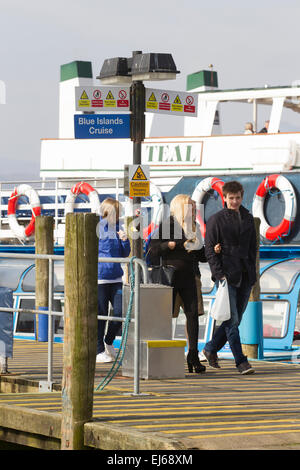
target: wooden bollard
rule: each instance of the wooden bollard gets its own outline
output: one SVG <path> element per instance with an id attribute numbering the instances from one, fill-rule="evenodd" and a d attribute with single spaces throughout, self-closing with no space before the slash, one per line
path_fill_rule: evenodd
<path id="1" fill-rule="evenodd" d="M 97 297 L 98 293 L 97 280 L 98 252 L 98 240 L 96 232 L 96 227 L 99 219 L 96 214 L 87 213 L 71 214 L 66 215 L 65 249 L 65 290 L 64 333 L 64 354 L 62 392 L 61 450 L 79 450 L 84 448 L 84 423 L 92 419 L 95 364 L 97 341 Z"/>
<path id="2" fill-rule="evenodd" d="M 54 222 L 52 216 L 37 216 L 35 220 L 35 254 L 53 254 L 53 234 Z M 36 265 L 36 280 L 35 301 L 36 311 L 41 307 L 48 307 L 49 301 L 49 294 L 48 290 L 49 278 L 49 264 L 48 260 L 36 259 L 35 263 Z M 36 321 L 36 338 L 37 340 L 38 321 Z"/>
<path id="3" fill-rule="evenodd" d="M 256 276 L 257 280 L 252 289 L 250 294 L 248 306 L 251 305 L 251 302 L 260 302 L 260 257 L 259 253 L 260 241 L 260 224 L 261 222 L 259 218 L 254 218 L 255 227 L 256 233 L 256 242 L 257 246 L 256 259 Z M 250 358 L 258 358 L 258 344 L 242 344 L 242 350 L 244 354 Z M 258 325 L 258 327 L 262 327 L 262 325 Z"/>

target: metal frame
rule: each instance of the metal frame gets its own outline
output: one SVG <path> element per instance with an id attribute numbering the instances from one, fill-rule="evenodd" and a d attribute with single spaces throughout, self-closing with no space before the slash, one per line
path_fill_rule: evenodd
<path id="1" fill-rule="evenodd" d="M 49 319 L 48 324 L 48 353 L 47 378 L 46 387 L 40 387 L 40 390 L 52 390 L 53 376 L 53 335 L 52 316 L 63 316 L 64 312 L 59 312 L 53 311 L 53 304 L 54 294 L 53 289 L 54 267 L 54 262 L 60 260 L 64 260 L 64 255 L 27 254 L 15 253 L 0 253 L 0 258 L 36 259 L 43 259 L 49 261 L 49 284 L 48 288 L 49 296 L 49 300 L 48 311 L 43 312 L 42 310 L 0 307 L 0 310 L 4 312 L 13 312 L 37 314 L 41 314 L 48 315 Z M 135 338 L 134 341 L 134 395 L 139 395 L 140 367 L 140 304 L 140 286 L 141 280 L 140 271 L 142 269 L 144 285 L 149 282 L 147 265 L 144 261 L 138 258 L 98 258 L 98 262 L 124 263 L 125 264 L 134 263 L 134 273 L 135 277 L 134 292 L 134 306 L 135 318 L 130 320 L 134 323 Z M 124 322 L 125 318 L 102 316 L 96 318 L 111 321 L 111 320 Z"/>

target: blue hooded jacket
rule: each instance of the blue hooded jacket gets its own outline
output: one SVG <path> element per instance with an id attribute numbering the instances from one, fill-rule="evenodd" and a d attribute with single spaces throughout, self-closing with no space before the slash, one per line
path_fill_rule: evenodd
<path id="1" fill-rule="evenodd" d="M 98 256 L 102 258 L 107 257 L 114 257 L 119 258 L 127 257 L 130 252 L 130 244 L 129 240 L 122 241 L 117 233 L 119 230 L 119 226 L 118 222 L 115 226 L 109 226 L 106 219 L 101 219 L 99 225 L 99 254 Z M 120 263 L 98 263 L 98 280 L 113 280 L 123 276 L 123 272 Z"/>

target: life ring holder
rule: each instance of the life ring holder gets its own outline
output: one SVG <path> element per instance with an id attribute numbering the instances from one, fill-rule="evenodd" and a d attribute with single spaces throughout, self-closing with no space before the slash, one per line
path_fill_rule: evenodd
<path id="1" fill-rule="evenodd" d="M 203 239 L 205 238 L 206 229 L 206 225 L 204 221 L 204 216 L 202 219 L 201 214 L 200 206 L 203 202 L 204 198 L 208 191 L 213 190 L 217 191 L 221 198 L 224 207 L 224 198 L 222 190 L 224 183 L 223 181 L 216 177 L 209 177 L 202 180 L 195 188 L 191 198 L 193 200 L 196 202 L 196 221 L 199 225 Z"/>
<path id="2" fill-rule="evenodd" d="M 260 232 L 261 236 L 268 240 L 272 241 L 281 240 L 281 238 L 289 235 L 292 226 L 295 220 L 297 212 L 297 203 L 295 193 L 293 187 L 287 178 L 279 174 L 273 174 L 266 177 L 259 185 L 254 196 L 252 207 L 252 213 L 254 217 L 258 217 L 261 221 L 260 228 Z M 282 221 L 276 226 L 270 226 L 267 222 L 264 215 L 264 205 L 266 196 L 271 188 L 276 188 L 282 192 L 285 203 L 285 212 Z"/>
<path id="3" fill-rule="evenodd" d="M 65 203 L 65 215 L 74 211 L 76 197 L 80 194 L 85 194 L 89 199 L 91 206 L 91 212 L 100 215 L 100 203 L 98 193 L 89 183 L 83 182 L 77 182 L 71 189 L 67 195 Z"/>
<path id="4" fill-rule="evenodd" d="M 10 228 L 15 235 L 20 239 L 26 239 L 33 235 L 35 230 L 35 218 L 41 215 L 41 209 L 40 200 L 37 192 L 29 185 L 25 184 L 22 184 L 15 188 L 10 197 L 8 203 L 8 220 Z M 19 224 L 17 220 L 16 214 L 19 196 L 26 196 L 29 200 L 30 205 L 31 207 L 32 215 L 31 219 L 29 223 L 26 227 Z"/>

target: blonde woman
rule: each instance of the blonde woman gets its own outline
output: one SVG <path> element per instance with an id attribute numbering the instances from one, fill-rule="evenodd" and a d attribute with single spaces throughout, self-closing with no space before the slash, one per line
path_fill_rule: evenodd
<path id="1" fill-rule="evenodd" d="M 173 284 L 173 305 L 174 307 L 177 294 L 179 294 L 184 304 L 184 311 L 187 321 L 187 331 L 189 348 L 187 356 L 188 370 L 192 372 L 200 373 L 205 371 L 205 366 L 200 363 L 198 355 L 198 306 L 197 291 L 195 279 L 195 271 L 199 261 L 206 262 L 203 245 L 202 238 L 195 219 L 196 211 L 195 202 L 187 195 L 179 194 L 171 201 L 170 208 L 170 216 L 161 223 L 158 230 L 153 236 L 151 240 L 149 253 L 153 264 L 156 264 L 158 258 L 162 258 L 162 264 L 175 266 L 175 274 Z"/>
<path id="2" fill-rule="evenodd" d="M 100 212 L 101 216 L 99 226 L 99 257 L 115 257 L 120 258 L 129 256 L 130 251 L 130 243 L 125 232 L 120 229 L 119 225 L 120 205 L 118 201 L 112 198 L 107 198 L 102 203 L 100 207 Z M 98 315 L 108 315 L 109 302 L 112 304 L 114 311 L 114 316 L 122 316 L 122 279 L 123 271 L 119 263 L 98 263 Z M 98 334 L 96 362 L 112 362 L 116 354 L 113 346 L 113 342 L 120 328 L 121 323 L 117 321 L 109 321 L 107 332 L 104 338 L 106 320 L 98 320 Z"/>

